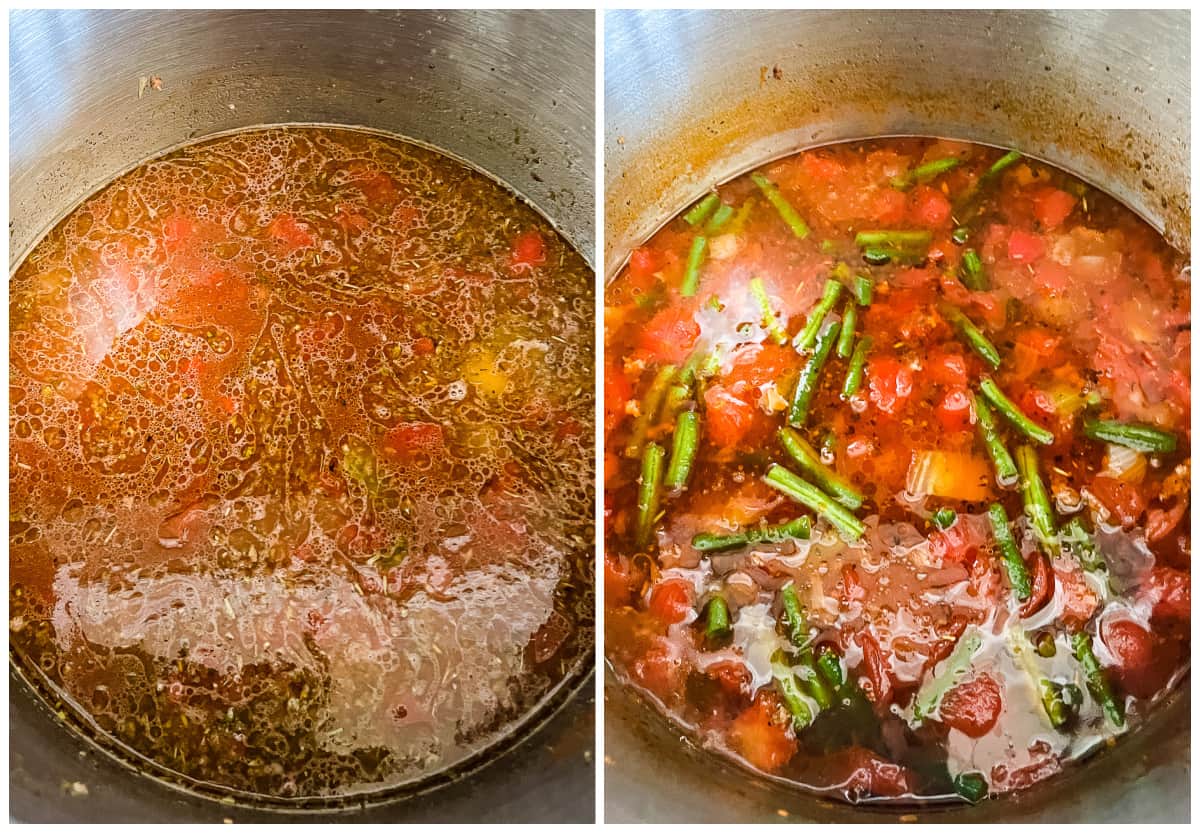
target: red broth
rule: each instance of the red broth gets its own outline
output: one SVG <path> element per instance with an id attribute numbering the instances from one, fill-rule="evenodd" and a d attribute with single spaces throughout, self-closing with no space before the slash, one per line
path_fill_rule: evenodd
<path id="1" fill-rule="evenodd" d="M 1187 671 L 1190 615 L 1190 290 L 1186 260 L 1132 212 L 1089 185 L 1049 165 L 988 147 L 907 137 L 836 145 L 798 153 L 727 183 L 638 248 L 605 295 L 605 649 L 617 672 L 709 748 L 752 768 L 846 800 L 983 799 L 1039 782 L 1138 725 Z M 865 356 L 860 383 L 846 382 L 860 346 Z M 804 503 L 771 485 L 796 481 Z M 991 415 L 994 459 L 980 423 Z M 698 424 L 694 458 L 685 440 Z"/>
<path id="2" fill-rule="evenodd" d="M 540 216 L 495 182 L 440 154 L 391 138 L 339 128 L 273 128 L 233 134 L 178 150 L 138 167 L 87 199 L 44 238 L 22 263 L 11 283 L 10 632 L 16 664 L 69 719 L 158 772 L 202 786 L 274 798 L 352 795 L 406 783 L 451 766 L 500 740 L 585 657 L 591 645 L 592 426 L 592 271 Z"/>

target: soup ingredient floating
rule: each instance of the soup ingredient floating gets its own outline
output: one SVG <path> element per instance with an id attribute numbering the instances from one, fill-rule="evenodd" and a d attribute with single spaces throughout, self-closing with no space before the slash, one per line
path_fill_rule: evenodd
<path id="1" fill-rule="evenodd" d="M 592 416 L 592 272 L 543 220 L 495 182 L 436 153 L 374 134 L 334 129 L 290 128 L 234 133 L 143 164 L 87 200 L 33 249 L 11 282 L 11 640 L 19 667 L 75 718 L 174 777 L 274 798 L 359 794 L 419 779 L 496 743 L 585 655 L 591 642 Z"/>
<path id="2" fill-rule="evenodd" d="M 754 768 L 848 800 L 933 798 L 974 803 L 1048 778 L 1144 719 L 1186 671 L 1190 614 L 1190 299 L 1185 260 L 1128 210 L 1082 182 L 1021 154 L 929 138 L 836 145 L 794 155 L 719 187 L 636 251 L 606 295 L 606 647 L 618 671 L 709 748 Z"/>

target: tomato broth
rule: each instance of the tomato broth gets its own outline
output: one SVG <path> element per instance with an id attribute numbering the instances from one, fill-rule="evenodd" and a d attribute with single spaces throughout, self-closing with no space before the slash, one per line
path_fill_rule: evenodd
<path id="1" fill-rule="evenodd" d="M 405 784 L 452 766 L 503 738 L 586 657 L 591 646 L 593 473 L 592 271 L 547 222 L 502 186 L 447 156 L 387 136 L 338 128 L 288 127 L 237 132 L 179 149 L 139 166 L 89 197 L 40 241 L 16 271 L 10 287 L 10 635 L 15 663 L 67 718 L 157 772 L 195 785 L 273 798 L 348 796 Z"/>
<path id="2" fill-rule="evenodd" d="M 1190 285 L 1186 260 L 1135 214 L 1087 183 L 1017 152 L 939 139 L 893 138 L 826 146 L 781 159 L 717 188 L 639 247 L 605 293 L 605 651 L 621 679 L 641 691 L 707 748 L 754 769 L 845 800 L 983 800 L 1040 782 L 1143 722 L 1187 670 L 1190 643 Z"/>

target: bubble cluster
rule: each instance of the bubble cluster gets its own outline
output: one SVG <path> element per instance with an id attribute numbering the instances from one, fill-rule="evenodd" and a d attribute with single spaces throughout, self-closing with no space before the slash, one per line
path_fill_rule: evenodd
<path id="1" fill-rule="evenodd" d="M 546 222 L 495 182 L 435 152 L 367 132 L 319 128 L 278 128 L 235 133 L 181 149 L 137 167 L 84 202 L 41 241 L 17 270 L 10 292 L 11 635 L 16 657 L 28 676 L 73 709 L 74 718 L 178 777 L 271 798 L 335 797 L 394 787 L 445 769 L 497 741 L 583 657 L 591 640 L 592 435 L 592 272 Z M 544 239 L 544 263 L 515 264 L 511 241 L 532 231 Z"/>

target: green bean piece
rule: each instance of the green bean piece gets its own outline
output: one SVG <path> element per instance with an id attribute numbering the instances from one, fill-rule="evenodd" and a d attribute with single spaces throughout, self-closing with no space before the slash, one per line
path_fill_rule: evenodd
<path id="1" fill-rule="evenodd" d="M 932 239 L 932 233 L 926 230 L 869 230 L 856 233 L 855 244 L 860 248 L 877 248 L 902 250 L 923 249 L 929 246 Z"/>
<path id="2" fill-rule="evenodd" d="M 864 335 L 859 339 L 851 358 L 848 367 L 847 375 L 841 391 L 841 399 L 850 400 L 858 391 L 862 382 L 867 356 L 873 345 L 873 340 L 869 335 Z"/>
<path id="3" fill-rule="evenodd" d="M 803 516 L 775 526 L 754 527 L 737 533 L 724 534 L 708 533 L 697 533 L 690 542 L 693 548 L 700 551 L 716 552 L 740 548 L 748 545 L 762 543 L 776 543 L 790 539 L 808 539 L 811 534 L 811 522 L 808 516 Z"/>
<path id="4" fill-rule="evenodd" d="M 998 368 L 1001 362 L 1001 358 L 998 350 L 969 318 L 958 309 L 949 305 L 943 305 L 941 309 L 943 315 L 969 345 L 993 370 Z"/>
<path id="5" fill-rule="evenodd" d="M 951 689 L 962 675 L 969 669 L 974 656 L 982 644 L 982 636 L 978 628 L 972 626 L 959 639 L 953 650 L 945 661 L 941 674 L 931 676 L 919 689 L 914 700 L 914 718 L 921 722 L 933 714 L 945 693 Z"/>
<path id="6" fill-rule="evenodd" d="M 1000 550 L 1001 559 L 1004 564 L 1010 585 L 1019 601 L 1026 601 L 1032 593 L 1032 584 L 1028 569 L 1016 544 L 1009 526 L 1009 519 L 1003 507 L 997 503 L 989 505 L 988 514 L 993 533 Z"/>
<path id="7" fill-rule="evenodd" d="M 1077 632 L 1072 638 L 1072 645 L 1075 657 L 1083 668 L 1088 690 L 1099 704 L 1109 721 L 1118 728 L 1123 727 L 1125 721 L 1123 703 L 1114 696 L 1105 672 L 1093 652 L 1091 636 L 1084 632 Z"/>
<path id="8" fill-rule="evenodd" d="M 932 522 L 936 528 L 943 531 L 953 526 L 957 519 L 957 515 L 955 511 L 948 507 L 941 507 L 932 514 Z"/>
<path id="9" fill-rule="evenodd" d="M 777 345 L 784 345 L 787 341 L 787 331 L 778 319 L 773 309 L 763 281 L 756 276 L 750 280 L 749 284 L 751 292 L 759 308 L 761 322 L 768 332 L 770 340 Z"/>
<path id="10" fill-rule="evenodd" d="M 809 313 L 805 326 L 793 340 L 793 345 L 797 351 L 804 353 L 810 351 L 815 344 L 822 324 L 829 312 L 836 303 L 842 290 L 842 284 L 834 279 L 827 279 L 821 298 Z"/>
<path id="11" fill-rule="evenodd" d="M 1108 568 L 1107 562 L 1098 549 L 1092 537 L 1084 527 L 1079 517 L 1074 517 L 1061 529 L 1059 539 L 1062 545 L 1070 552 L 1085 571 L 1092 572 L 1106 572 Z"/>
<path id="12" fill-rule="evenodd" d="M 709 219 L 704 227 L 704 233 L 711 236 L 720 232 L 725 225 L 733 216 L 735 211 L 733 207 L 727 204 L 721 204 Z"/>
<path id="13" fill-rule="evenodd" d="M 676 417 L 681 413 L 692 398 L 692 386 L 682 381 L 669 387 L 662 406 L 662 415 L 666 418 Z"/>
<path id="14" fill-rule="evenodd" d="M 990 166 L 989 170 L 985 173 L 981 179 L 985 181 L 991 180 L 997 176 L 1004 170 L 1022 158 L 1022 153 L 1011 149 Z"/>
<path id="15" fill-rule="evenodd" d="M 819 487 L 849 509 L 854 510 L 861 507 L 864 499 L 862 494 L 854 487 L 852 483 L 822 461 L 818 452 L 798 432 L 791 428 L 785 427 L 778 431 L 778 437 L 785 450 L 807 476 Z"/>
<path id="16" fill-rule="evenodd" d="M 1177 447 L 1177 439 L 1175 435 L 1161 430 L 1153 426 L 1140 423 L 1124 423 L 1114 420 L 1103 420 L 1089 419 L 1084 422 L 1084 434 L 1094 440 L 1115 444 L 1140 452 L 1165 454 L 1174 452 Z"/>
<path id="17" fill-rule="evenodd" d="M 789 582 L 779 591 L 787 637 L 793 646 L 803 657 L 809 650 L 810 634 L 805 621 L 804 612 L 793 584 Z"/>
<path id="18" fill-rule="evenodd" d="M 673 365 L 664 365 L 657 373 L 640 401 L 639 412 L 633 424 L 629 441 L 625 451 L 625 457 L 632 459 L 642 456 L 644 445 L 650 430 L 656 423 L 668 391 L 677 374 L 677 367 Z"/>
<path id="19" fill-rule="evenodd" d="M 721 595 L 715 595 L 707 602 L 705 613 L 705 636 L 711 642 L 720 641 L 728 637 L 731 633 L 730 615 L 727 603 Z"/>
<path id="20" fill-rule="evenodd" d="M 649 547 L 657 518 L 661 498 L 662 472 L 665 450 L 656 443 L 648 443 L 644 452 L 638 493 L 636 539 L 637 546 L 644 550 Z"/>
<path id="21" fill-rule="evenodd" d="M 980 390 L 994 408 L 1001 414 L 1021 433 L 1038 443 L 1045 445 L 1052 445 L 1055 439 L 1053 433 L 1032 421 L 1002 392 L 990 377 L 985 376 L 980 379 Z"/>
<path id="22" fill-rule="evenodd" d="M 781 652 L 777 652 L 771 662 L 772 674 L 778 691 L 793 719 L 793 726 L 797 732 L 801 731 L 812 723 L 814 715 L 800 688 L 799 682 L 792 670 L 785 662 Z"/>
<path id="23" fill-rule="evenodd" d="M 1054 637 L 1050 632 L 1042 632 L 1038 637 L 1035 647 L 1036 653 L 1043 658 L 1050 658 L 1056 655 L 1057 650 Z"/>
<path id="24" fill-rule="evenodd" d="M 680 293 L 684 297 L 691 297 L 695 295 L 698 289 L 701 269 L 704 261 L 707 245 L 707 237 L 698 234 L 694 239 L 690 248 Z"/>
<path id="25" fill-rule="evenodd" d="M 819 651 L 816 662 L 818 670 L 828 683 L 836 689 L 840 689 L 844 684 L 846 678 L 840 657 L 828 646 Z"/>
<path id="26" fill-rule="evenodd" d="M 976 291 L 987 291 L 990 287 L 990 283 L 984 271 L 982 262 L 977 252 L 973 249 L 968 249 L 963 252 L 961 276 L 963 284 L 969 289 Z"/>
<path id="27" fill-rule="evenodd" d="M 1046 489 L 1039 472 L 1036 450 L 1030 446 L 1021 446 L 1016 449 L 1015 459 L 1020 475 L 1021 489 L 1025 510 L 1039 543 L 1045 552 L 1052 557 L 1057 554 L 1058 546 L 1054 513 Z"/>
<path id="28" fill-rule="evenodd" d="M 895 177 L 891 180 L 892 187 L 898 190 L 906 190 L 916 183 L 927 181 L 953 169 L 959 165 L 961 161 L 958 157 L 947 157 L 922 164 L 903 175 Z"/>
<path id="29" fill-rule="evenodd" d="M 967 772 L 956 775 L 953 780 L 954 790 L 961 797 L 972 804 L 976 804 L 988 795 L 989 788 L 987 780 L 980 772 Z"/>
<path id="30" fill-rule="evenodd" d="M 874 247 L 870 247 L 863 250 L 862 256 L 865 262 L 873 266 L 881 266 L 890 263 L 893 255 L 887 250 Z"/>
<path id="31" fill-rule="evenodd" d="M 861 306 L 868 306 L 872 303 L 873 289 L 873 283 L 870 278 L 862 275 L 854 277 L 852 289 L 857 303 Z"/>
<path id="32" fill-rule="evenodd" d="M 999 433 L 994 415 L 986 400 L 972 393 L 972 399 L 981 436 L 996 469 L 998 483 L 1003 487 L 1011 486 L 1018 480 L 1018 470 Z"/>
<path id="33" fill-rule="evenodd" d="M 842 319 L 841 330 L 836 349 L 837 355 L 841 358 L 847 358 L 851 356 L 854 343 L 855 332 L 857 321 L 857 307 L 853 298 L 847 301 Z"/>
<path id="34" fill-rule="evenodd" d="M 793 500 L 806 506 L 827 520 L 841 532 L 843 536 L 852 541 L 860 539 L 865 532 L 865 526 L 845 507 L 813 485 L 804 480 L 789 470 L 777 464 L 772 464 L 763 478 L 764 482 L 781 492 Z"/>
<path id="35" fill-rule="evenodd" d="M 1077 716 L 1083 699 L 1082 694 L 1078 687 L 1070 683 L 1060 683 L 1043 677 L 1040 681 L 1040 694 L 1044 710 L 1052 726 L 1056 729 L 1062 729 L 1068 727 Z"/>
<path id="36" fill-rule="evenodd" d="M 969 238 L 970 230 L 965 226 L 957 226 L 952 233 L 951 238 L 953 242 L 959 245 L 965 244 Z"/>
<path id="37" fill-rule="evenodd" d="M 807 237 L 810 229 L 794 208 L 782 195 L 777 188 L 765 175 L 757 172 L 751 175 L 751 179 L 759 188 L 767 200 L 775 209 L 797 238 L 802 239 Z"/>
<path id="38" fill-rule="evenodd" d="M 689 477 L 699 444 L 699 415 L 694 411 L 684 411 L 679 414 L 676 422 L 670 459 L 664 483 L 667 489 L 676 491 L 684 488 Z"/>
<path id="39" fill-rule="evenodd" d="M 717 206 L 719 202 L 719 196 L 715 193 L 709 193 L 692 207 L 684 216 L 685 221 L 693 227 L 705 221 Z"/>
<path id="40" fill-rule="evenodd" d="M 834 347 L 840 327 L 839 321 L 829 321 L 818 336 L 815 350 L 804 367 L 797 382 L 788 414 L 788 424 L 799 428 L 805 423 L 812 400 L 816 392 L 821 371 Z"/>

